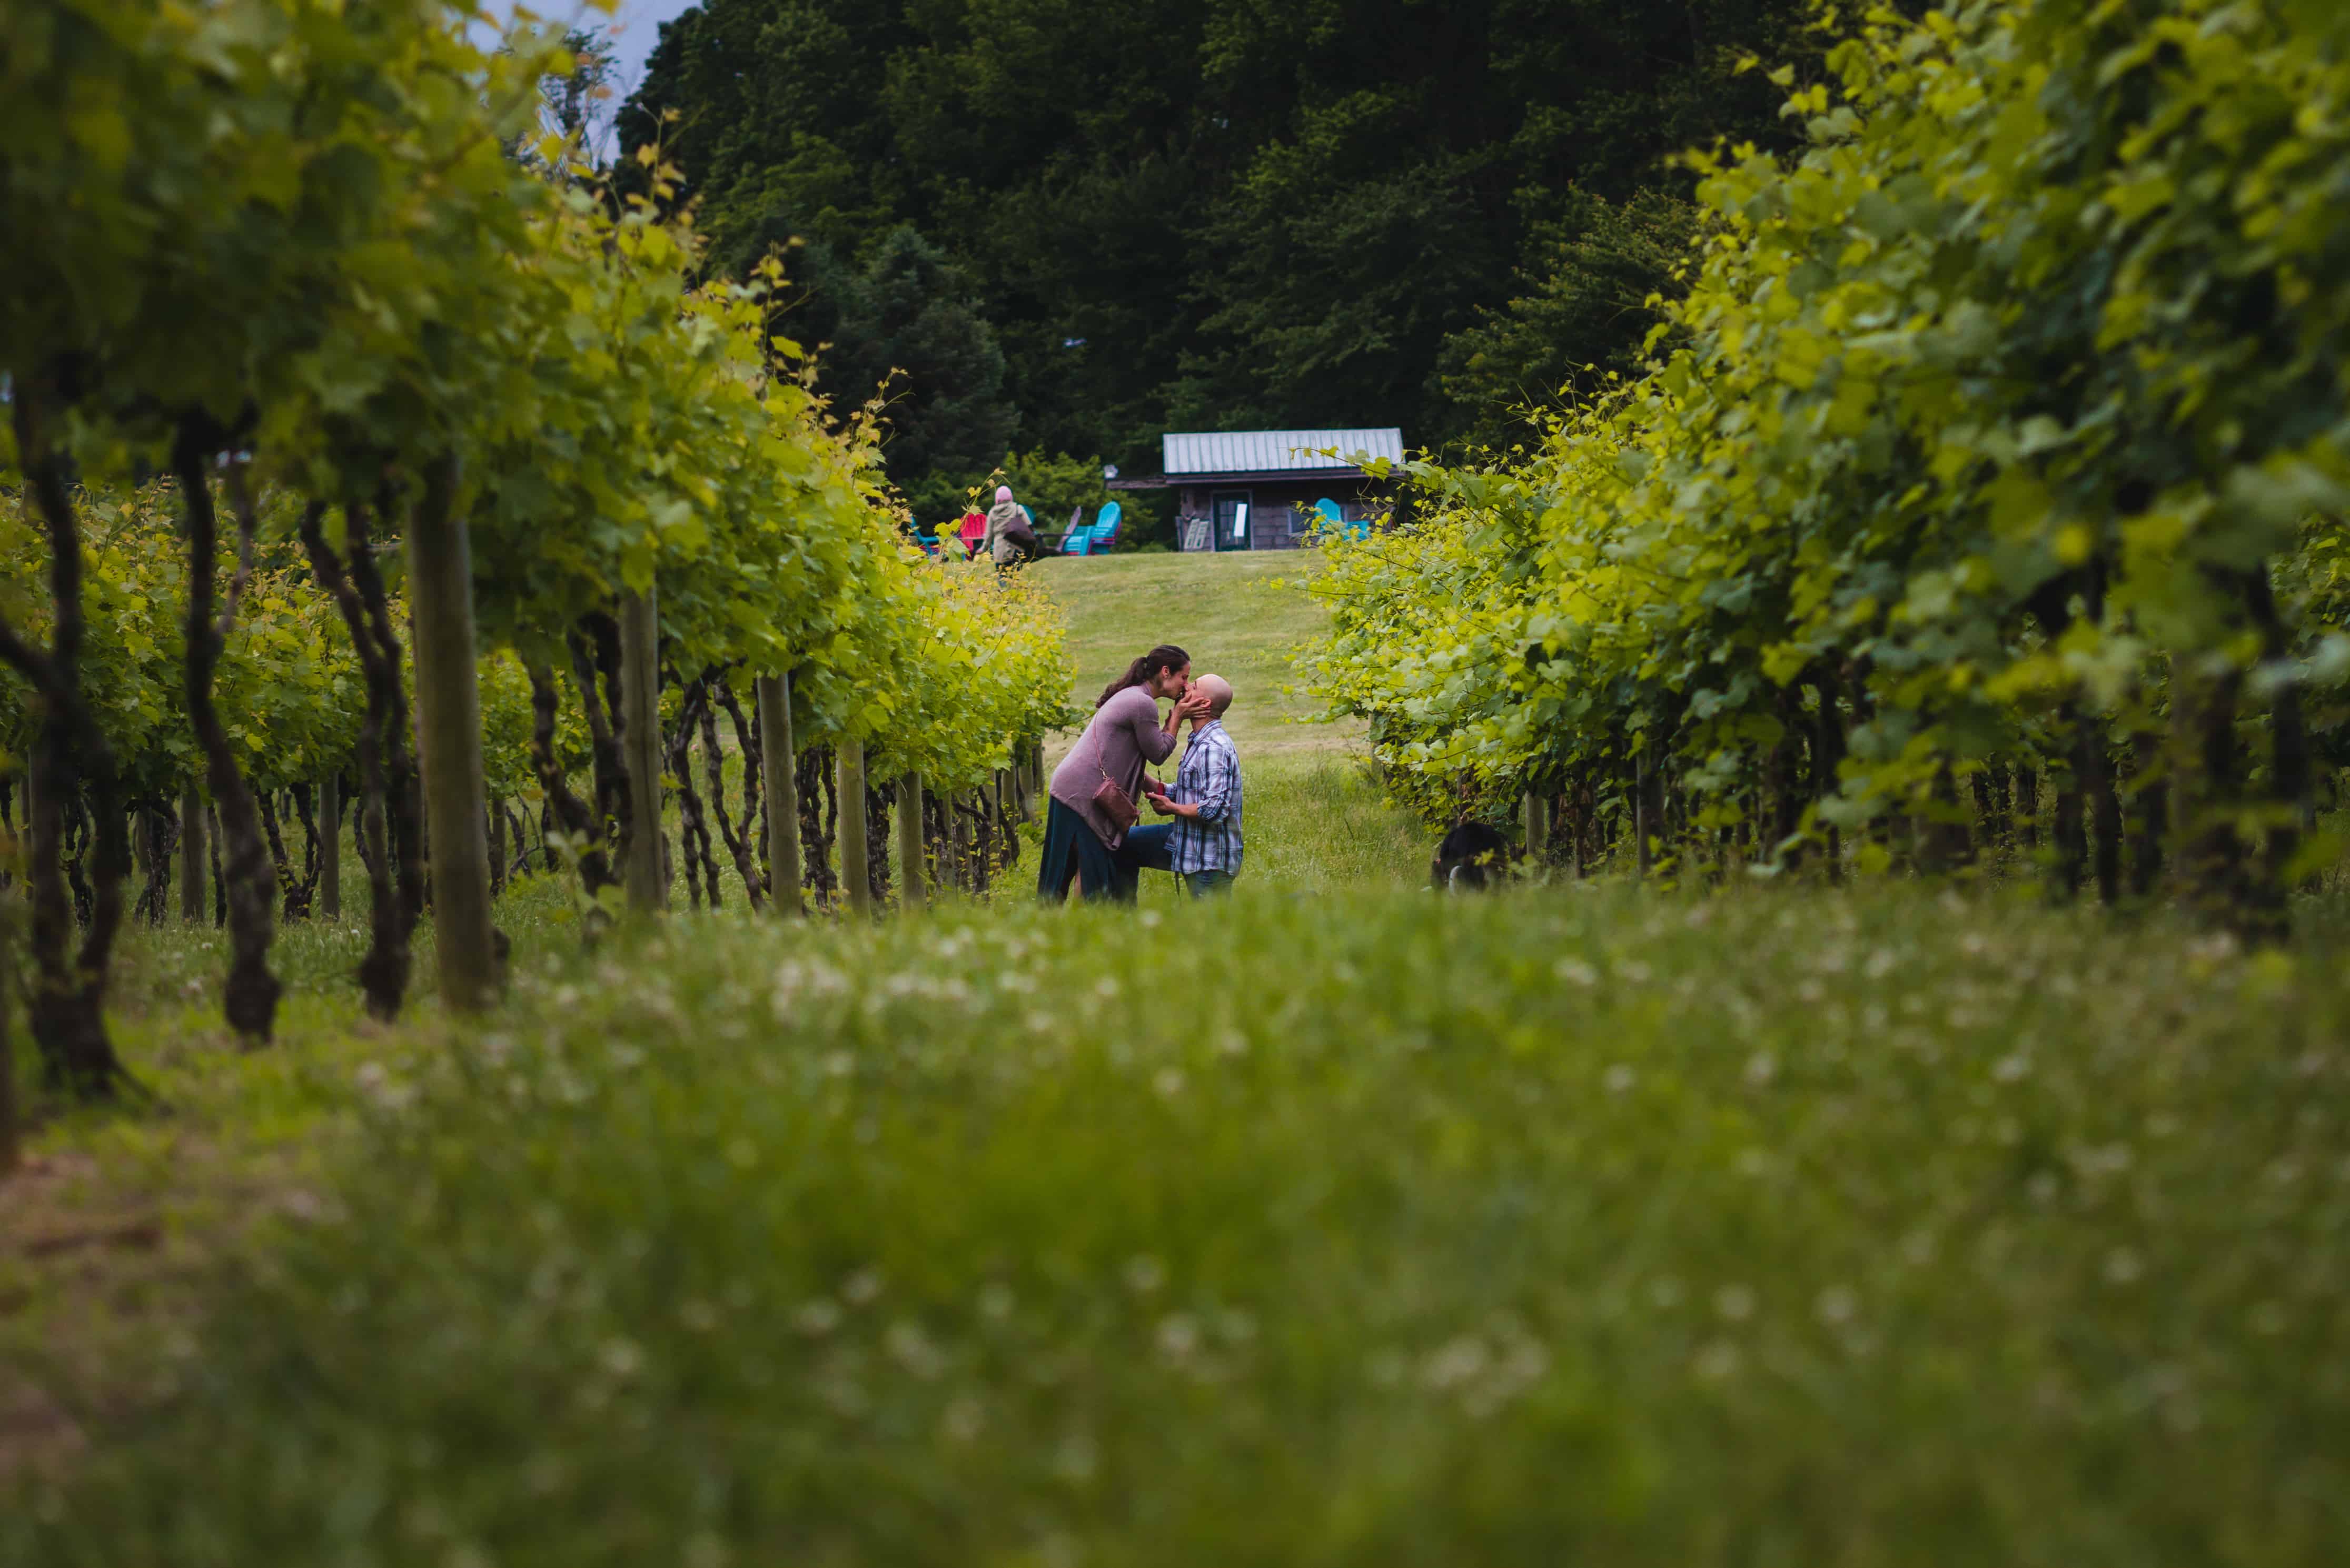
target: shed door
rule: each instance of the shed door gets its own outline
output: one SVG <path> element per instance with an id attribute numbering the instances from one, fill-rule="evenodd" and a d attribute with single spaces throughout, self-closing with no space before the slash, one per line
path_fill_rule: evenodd
<path id="1" fill-rule="evenodd" d="M 1211 515 L 1214 523 L 1215 548 L 1220 551 L 1249 549 L 1252 545 L 1252 491 L 1216 491 L 1211 496 Z"/>

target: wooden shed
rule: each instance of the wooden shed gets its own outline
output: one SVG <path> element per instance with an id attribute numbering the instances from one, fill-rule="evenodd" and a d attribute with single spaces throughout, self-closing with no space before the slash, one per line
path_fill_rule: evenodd
<path id="1" fill-rule="evenodd" d="M 1362 463 L 1381 459 L 1399 465 L 1404 454 L 1400 430 L 1367 429 L 1167 433 L 1162 438 L 1162 473 L 1109 482 L 1113 490 L 1172 489 L 1178 493 L 1177 545 L 1182 550 L 1282 549 L 1298 547 L 1312 526 L 1318 502 L 1335 501 L 1345 521 L 1360 521 L 1386 511 L 1392 483 L 1372 479 Z"/>

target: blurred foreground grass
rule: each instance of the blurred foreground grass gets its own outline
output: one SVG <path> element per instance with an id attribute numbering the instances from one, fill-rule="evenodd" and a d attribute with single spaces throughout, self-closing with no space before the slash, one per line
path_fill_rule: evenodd
<path id="1" fill-rule="evenodd" d="M 1464 900 L 1332 883 L 1300 899 L 1265 878 L 1227 905 L 1114 913 L 963 908 L 879 928 L 775 929 L 691 917 L 525 967 L 509 1007 L 477 1031 L 332 1032 L 186 1074 L 186 1116 L 234 1122 L 253 1096 L 334 1106 L 346 1128 L 200 1274 L 184 1326 L 146 1347 L 138 1399 L 81 1410 L 90 1448 L 0 1506 L 0 1561 L 36 1564 L 1241 1563 L 2334 1563 L 2350 1544 L 2350 993 L 2340 920 L 2315 910 L 2303 951 L 2252 959 L 2169 928 L 1907 891 L 1751 890 L 1705 902 L 1579 888 Z"/>

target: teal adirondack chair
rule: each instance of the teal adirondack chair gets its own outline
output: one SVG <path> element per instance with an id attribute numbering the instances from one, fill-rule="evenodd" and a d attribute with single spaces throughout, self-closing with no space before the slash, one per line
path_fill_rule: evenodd
<path id="1" fill-rule="evenodd" d="M 1367 519 L 1349 523 L 1344 518 L 1343 508 L 1334 500 L 1326 497 L 1315 502 L 1315 509 L 1329 528 L 1354 539 L 1367 538 L 1370 532 L 1370 524 Z"/>
<path id="2" fill-rule="evenodd" d="M 1107 553 L 1115 542 L 1122 517 L 1122 504 L 1113 501 L 1101 508 L 1091 524 L 1071 528 L 1061 545 L 1061 553 L 1073 556 L 1087 556 L 1098 553 Z"/>

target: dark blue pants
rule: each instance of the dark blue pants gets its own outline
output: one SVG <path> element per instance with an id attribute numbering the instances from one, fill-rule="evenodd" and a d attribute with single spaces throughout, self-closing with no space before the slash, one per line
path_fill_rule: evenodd
<path id="1" fill-rule="evenodd" d="M 1065 902 L 1072 877 L 1078 880 L 1081 898 L 1133 903 L 1136 899 L 1140 869 L 1172 870 L 1169 841 L 1173 824 L 1129 828 L 1118 850 L 1107 847 L 1080 815 L 1056 799 L 1048 805 L 1044 848 L 1040 857 L 1039 897 L 1048 901 Z"/>

